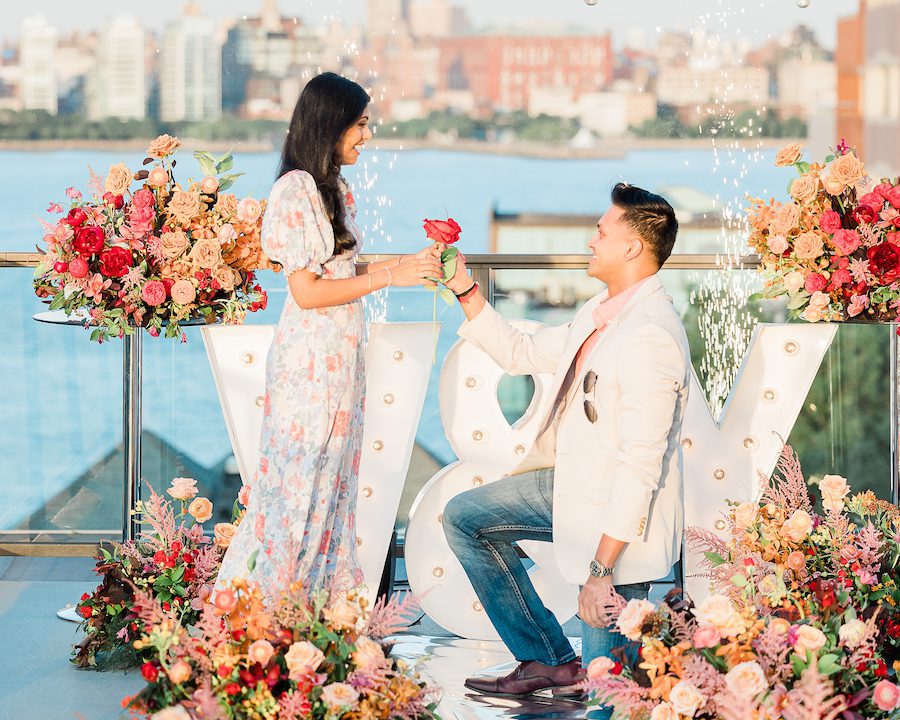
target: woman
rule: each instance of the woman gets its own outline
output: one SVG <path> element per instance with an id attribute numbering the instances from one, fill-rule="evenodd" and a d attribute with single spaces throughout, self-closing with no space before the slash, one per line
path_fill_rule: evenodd
<path id="1" fill-rule="evenodd" d="M 379 263 L 355 264 L 361 241 L 352 194 L 340 174 L 340 166 L 355 164 L 363 144 L 372 137 L 367 110 L 369 98 L 361 86 L 331 72 L 314 77 L 303 90 L 294 111 L 283 150 L 279 176 L 270 194 L 262 228 L 262 246 L 271 259 L 282 264 L 290 291 L 269 352 L 259 462 L 247 501 L 247 511 L 225 555 L 216 586 L 220 589 L 236 576 L 259 582 L 266 594 L 275 595 L 299 579 L 308 592 L 323 587 L 344 591 L 364 581 L 356 560 L 355 509 L 363 424 L 365 376 L 365 325 L 361 297 L 391 285 L 413 287 L 441 274 L 438 251 L 430 246 L 417 254 Z"/>

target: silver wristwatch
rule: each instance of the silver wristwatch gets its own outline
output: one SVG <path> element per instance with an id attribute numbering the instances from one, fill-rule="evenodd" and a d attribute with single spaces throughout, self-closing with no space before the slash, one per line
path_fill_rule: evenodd
<path id="1" fill-rule="evenodd" d="M 604 565 L 596 560 L 592 560 L 590 564 L 590 573 L 592 577 L 602 578 L 613 574 L 613 568 Z"/>

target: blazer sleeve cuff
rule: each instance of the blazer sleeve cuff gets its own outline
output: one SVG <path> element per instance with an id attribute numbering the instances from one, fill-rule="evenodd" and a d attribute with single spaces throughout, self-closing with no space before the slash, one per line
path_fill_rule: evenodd
<path id="1" fill-rule="evenodd" d="M 618 495 L 614 504 L 614 511 L 605 520 L 603 530 L 604 534 L 618 540 L 629 543 L 636 542 L 644 542 L 649 522 L 649 510 L 652 500 L 652 493 L 641 489 L 633 489 L 626 493 L 614 493 L 614 497 Z"/>
<path id="2" fill-rule="evenodd" d="M 500 314 L 489 304 L 485 302 L 485 305 L 475 318 L 465 321 L 459 328 L 457 332 L 458 336 L 470 342 L 476 342 L 482 337 L 491 333 L 491 328 L 495 326 Z"/>

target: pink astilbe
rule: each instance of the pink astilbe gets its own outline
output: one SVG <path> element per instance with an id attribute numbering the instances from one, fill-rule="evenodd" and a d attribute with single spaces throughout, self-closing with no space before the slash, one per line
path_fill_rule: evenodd
<path id="1" fill-rule="evenodd" d="M 633 680 L 617 675 L 606 675 L 593 680 L 589 679 L 584 682 L 584 689 L 604 705 L 619 708 L 628 708 L 633 710 L 642 704 L 647 704 L 649 709 L 653 706 L 650 696 L 650 689 L 642 686 Z"/>
<path id="2" fill-rule="evenodd" d="M 278 720 L 305 720 L 311 716 L 311 704 L 309 699 L 305 694 L 294 691 L 290 691 L 292 692 L 281 695 L 278 700 L 279 707 Z"/>
<path id="3" fill-rule="evenodd" d="M 877 574 L 881 568 L 881 557 L 885 542 L 881 532 L 870 522 L 856 534 L 856 544 L 860 551 L 858 559 L 861 568 L 873 574 Z"/>
<path id="4" fill-rule="evenodd" d="M 159 624 L 164 620 L 172 620 L 176 615 L 178 611 L 174 609 L 167 611 L 163 609 L 161 603 L 155 598 L 153 594 L 139 589 L 135 589 L 132 610 L 143 622 L 149 625 L 155 625 Z"/>
<path id="5" fill-rule="evenodd" d="M 213 693 L 210 678 L 206 675 L 201 681 L 200 686 L 194 692 L 190 700 L 182 702 L 183 704 L 191 713 L 191 717 L 202 718 L 202 720 L 226 720 L 227 716 L 217 696 Z"/>
<path id="6" fill-rule="evenodd" d="M 724 692 L 720 693 L 713 698 L 712 702 L 717 709 L 717 713 L 716 717 L 720 720 L 749 720 L 757 716 L 758 704 L 755 700 L 737 696 L 727 690 Z"/>
<path id="7" fill-rule="evenodd" d="M 416 720 L 425 714 L 429 704 L 438 700 L 440 696 L 438 689 L 435 687 L 428 686 L 415 696 L 409 699 L 404 703 L 393 702 L 390 707 L 388 716 L 394 720 Z"/>
<path id="8" fill-rule="evenodd" d="M 676 643 L 684 641 L 690 642 L 697 627 L 697 623 L 695 619 L 686 612 L 681 612 L 673 610 L 669 612 L 669 632 Z"/>
<path id="9" fill-rule="evenodd" d="M 395 634 L 407 628 L 414 620 L 414 616 L 420 612 L 420 605 L 412 593 L 401 594 L 396 592 L 387 600 L 383 597 L 379 598 L 373 607 L 367 620 L 363 633 L 375 640 L 379 640 Z"/>
<path id="10" fill-rule="evenodd" d="M 814 663 L 802 673 L 801 677 L 787 693 L 784 704 L 781 710 L 783 720 L 833 720 L 847 709 L 846 698 L 842 695 L 833 695 L 834 691 L 833 685 L 826 676 L 820 675 Z"/>
<path id="11" fill-rule="evenodd" d="M 710 714 L 715 714 L 717 707 L 715 698 L 725 692 L 726 688 L 724 676 L 702 656 L 698 654 L 686 655 L 682 665 L 683 670 L 682 679 L 694 685 L 704 696 L 707 700 L 705 708 Z"/>
<path id="12" fill-rule="evenodd" d="M 865 622 L 866 630 L 861 640 L 854 650 L 849 659 L 844 662 L 845 667 L 854 668 L 863 663 L 868 664 L 875 655 L 878 649 L 878 637 L 880 632 L 877 621 L 881 608 L 879 606 Z"/>
<path id="13" fill-rule="evenodd" d="M 780 632 L 770 624 L 753 642 L 753 648 L 757 656 L 757 660 L 770 683 L 775 684 L 792 676 L 793 671 L 789 658 L 793 650 L 787 634 Z"/>
<path id="14" fill-rule="evenodd" d="M 195 553 L 194 562 L 195 579 L 192 583 L 198 588 L 206 584 L 211 584 L 215 579 L 218 573 L 222 557 L 222 551 L 213 545 L 207 544 L 196 549 Z"/>
<path id="15" fill-rule="evenodd" d="M 694 576 L 709 578 L 712 584 L 718 591 L 729 591 L 734 588 L 730 580 L 733 574 L 733 566 L 727 563 L 716 565 L 706 557 L 705 553 L 713 553 L 723 558 L 728 556 L 728 546 L 720 537 L 713 532 L 702 527 L 692 526 L 685 529 L 685 538 L 688 548 L 704 558 L 698 563 L 702 571 Z"/>
<path id="16" fill-rule="evenodd" d="M 223 618 L 217 614 L 215 606 L 210 603 L 205 605 L 192 633 L 192 641 L 189 645 L 189 653 L 201 669 L 206 672 L 211 672 L 215 669 L 212 658 L 220 648 L 227 648 L 232 638 Z"/>
<path id="17" fill-rule="evenodd" d="M 156 493 L 148 483 L 150 490 L 150 498 L 142 502 L 143 511 L 140 515 L 140 524 L 149 526 L 150 530 L 140 530 L 139 539 L 153 550 L 163 550 L 169 547 L 176 538 L 178 533 L 178 528 L 175 522 L 174 512 L 170 503 L 162 496 Z"/>
<path id="18" fill-rule="evenodd" d="M 105 191 L 103 179 L 95 173 L 90 165 L 88 165 L 89 178 L 88 187 L 92 190 L 97 193 L 98 196 L 102 196 Z"/>
<path id="19" fill-rule="evenodd" d="M 795 511 L 801 509 L 812 514 L 812 504 L 808 490 L 808 486 L 799 461 L 791 446 L 785 444 L 775 470 L 781 473 L 781 478 L 774 474 L 767 482 L 762 475 L 760 480 L 764 482 L 763 503 L 773 502 L 777 507 L 784 508 L 785 516 L 789 516 Z"/>

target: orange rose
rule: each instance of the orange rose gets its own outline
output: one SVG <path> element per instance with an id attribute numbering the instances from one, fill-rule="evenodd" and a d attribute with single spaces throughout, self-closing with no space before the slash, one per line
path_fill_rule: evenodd
<path id="1" fill-rule="evenodd" d="M 824 244 L 821 236 L 812 230 L 799 234 L 794 243 L 794 251 L 797 257 L 801 259 L 815 259 L 822 255 L 824 251 Z"/>
<path id="2" fill-rule="evenodd" d="M 212 194 L 216 192 L 219 186 L 219 182 L 217 176 L 205 176 L 200 183 L 200 191 L 206 194 Z"/>
<path id="3" fill-rule="evenodd" d="M 213 506 L 209 499 L 202 497 L 197 497 L 188 505 L 188 513 L 199 523 L 205 522 L 211 518 Z"/>
<path id="4" fill-rule="evenodd" d="M 274 653 L 274 648 L 271 643 L 266 640 L 257 640 L 252 643 L 248 649 L 248 659 L 254 663 L 259 663 L 263 668 L 267 666 Z"/>
<path id="5" fill-rule="evenodd" d="M 192 676 L 192 669 L 190 664 L 182 659 L 173 664 L 167 674 L 169 679 L 173 684 L 178 685 L 187 681 Z"/>
<path id="6" fill-rule="evenodd" d="M 236 531 L 236 526 L 230 523 L 217 523 L 214 527 L 214 544 L 221 549 L 225 549 L 228 548 L 233 538 Z"/>
<path id="7" fill-rule="evenodd" d="M 232 194 L 220 193 L 217 198 L 215 208 L 219 215 L 226 219 L 230 218 L 236 214 L 238 205 L 236 197 Z"/>
<path id="8" fill-rule="evenodd" d="M 168 182 L 169 176 L 167 171 L 161 167 L 157 167 L 151 170 L 147 179 L 148 184 L 153 187 L 164 187 Z"/>
<path id="9" fill-rule="evenodd" d="M 315 671 L 324 660 L 324 655 L 320 649 L 308 641 L 294 642 L 285 655 L 285 659 L 289 672 L 290 679 L 299 679 L 306 675 Z"/>
<path id="10" fill-rule="evenodd" d="M 165 258 L 171 260 L 181 256 L 190 246 L 190 242 L 184 231 L 178 229 L 171 232 L 165 232 L 161 235 L 159 247 L 161 255 Z"/>
<path id="11" fill-rule="evenodd" d="M 793 203 L 780 206 L 775 212 L 770 225 L 770 233 L 780 235 L 788 235 L 790 231 L 798 226 L 800 220 L 801 210 L 799 206 Z"/>
<path id="12" fill-rule="evenodd" d="M 194 264 L 201 268 L 212 270 L 222 263 L 221 249 L 219 243 L 211 239 L 205 238 L 197 241 L 191 251 L 189 257 Z"/>
<path id="13" fill-rule="evenodd" d="M 171 286 L 170 294 L 173 301 L 180 305 L 185 305 L 193 302 L 196 296 L 196 292 L 193 284 L 190 280 L 184 279 L 180 279 Z"/>
<path id="14" fill-rule="evenodd" d="M 799 161 L 802 155 L 802 145 L 795 143 L 786 146 L 779 150 L 776 156 L 775 165 L 778 167 L 783 167 L 792 165 Z"/>
<path id="15" fill-rule="evenodd" d="M 813 200 L 817 195 L 819 187 L 819 182 L 818 178 L 809 174 L 805 174 L 795 179 L 791 184 L 790 193 L 793 198 L 802 203 L 807 203 Z"/>
<path id="16" fill-rule="evenodd" d="M 181 145 L 178 139 L 167 134 L 162 134 L 152 141 L 147 151 L 148 156 L 161 159 L 175 152 Z"/>
<path id="17" fill-rule="evenodd" d="M 132 173 L 124 163 L 120 163 L 111 167 L 104 181 L 104 190 L 115 195 L 123 195 L 128 189 L 132 181 Z"/>
<path id="18" fill-rule="evenodd" d="M 185 224 L 189 222 L 200 213 L 201 207 L 201 200 L 199 192 L 193 192 L 180 190 L 176 190 L 173 194 L 168 204 L 167 208 L 170 215 L 178 222 Z"/>
<path id="19" fill-rule="evenodd" d="M 854 153 L 850 152 L 845 155 L 839 157 L 834 160 L 830 167 L 830 176 L 835 183 L 840 183 L 845 186 L 850 186 L 862 179 L 865 173 L 863 164 Z"/>

